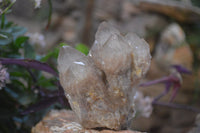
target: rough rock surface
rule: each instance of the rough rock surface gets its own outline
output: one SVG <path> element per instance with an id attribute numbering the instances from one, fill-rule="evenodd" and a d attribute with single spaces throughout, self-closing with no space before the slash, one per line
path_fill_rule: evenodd
<path id="1" fill-rule="evenodd" d="M 58 68 L 60 76 L 60 81 L 65 91 L 65 94 L 68 99 L 73 110 L 76 114 L 78 116 L 79 122 L 83 127 L 88 128 L 93 128 L 100 127 L 118 130 L 122 128 L 127 126 L 128 122 L 134 117 L 134 96 L 136 91 L 136 87 L 138 84 L 141 78 L 145 75 L 148 70 L 150 65 L 151 57 L 148 44 L 142 39 L 141 39 L 136 35 L 132 33 L 129 33 L 124 36 L 121 35 L 119 31 L 110 24 L 103 22 L 99 27 L 95 37 L 95 41 L 93 46 L 88 56 L 86 56 L 72 48 L 68 46 L 61 48 L 58 59 Z"/>
<path id="2" fill-rule="evenodd" d="M 109 130 L 102 130 L 100 131 L 92 129 L 84 129 L 77 121 L 76 115 L 75 115 L 73 111 L 65 110 L 56 111 L 58 110 L 53 110 L 47 114 L 43 119 L 43 120 L 38 123 L 34 128 L 33 126 L 31 133 L 142 133 L 140 132 L 128 130 L 117 131 Z"/>
<path id="3" fill-rule="evenodd" d="M 171 17 L 175 19 L 176 20 L 183 22 L 192 22 L 199 21 L 200 17 L 200 9 L 197 7 L 192 5 L 191 3 L 185 2 L 185 0 L 180 1 L 174 0 L 135 0 L 138 6 L 141 10 L 150 11 L 151 11 L 163 14 Z"/>

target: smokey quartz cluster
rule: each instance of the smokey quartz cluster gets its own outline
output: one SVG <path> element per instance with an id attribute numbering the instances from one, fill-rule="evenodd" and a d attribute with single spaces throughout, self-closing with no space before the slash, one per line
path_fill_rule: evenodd
<path id="1" fill-rule="evenodd" d="M 144 40 L 140 38 L 134 33 L 129 33 L 123 36 L 120 32 L 107 22 L 100 23 L 100 25 L 96 34 L 94 44 L 91 49 L 88 56 L 86 56 L 73 48 L 69 46 L 63 46 L 60 50 L 58 61 L 58 67 L 61 85 L 62 85 L 65 91 L 65 94 L 70 103 L 71 107 L 78 117 L 80 123 L 83 127 L 88 128 L 95 128 L 100 127 L 113 129 L 118 130 L 127 124 L 127 121 L 134 117 L 134 96 L 136 91 L 136 87 L 141 79 L 146 73 L 149 69 L 151 58 L 149 46 Z"/>

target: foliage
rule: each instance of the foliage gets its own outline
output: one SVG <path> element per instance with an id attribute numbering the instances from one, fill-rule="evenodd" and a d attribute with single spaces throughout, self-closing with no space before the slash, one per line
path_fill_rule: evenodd
<path id="1" fill-rule="evenodd" d="M 85 54 L 86 55 L 88 55 L 89 51 L 89 49 L 86 45 L 79 43 L 81 44 L 76 45 L 76 47 L 75 48 L 79 51 Z"/>
<path id="2" fill-rule="evenodd" d="M 11 11 L 10 9 L 14 4 L 16 1 L 17 0 L 3 0 L 1 1 L 0 2 L 0 15 L 5 14 Z"/>
<path id="3" fill-rule="evenodd" d="M 62 87 L 58 83 L 57 73 L 54 68 L 52 68 L 48 65 L 39 61 L 45 62 L 49 60 L 53 60 L 56 61 L 59 52 L 59 48 L 56 48 L 48 53 L 44 56 L 37 55 L 32 45 L 30 45 L 28 37 L 24 35 L 28 29 L 18 26 L 13 23 L 6 20 L 4 15 L 2 15 L 0 23 L 1 27 L 0 32 L 0 61 L 3 65 L 7 64 L 6 66 L 10 75 L 10 81 L 0 92 L 0 105 L 1 103 L 0 112 L 0 132 L 7 133 L 13 132 L 11 133 L 19 132 L 21 133 L 26 132 L 30 132 L 31 127 L 38 122 L 41 118 L 49 109 L 54 108 L 62 108 L 61 103 L 65 100 L 59 99 L 63 96 L 60 92 Z M 42 72 L 43 71 L 47 72 L 54 76 L 44 76 Z M 29 113 L 35 111 L 39 111 L 34 113 L 30 114 Z M 40 110 L 46 107 L 50 107 L 43 110 Z M 12 63 L 14 65 L 8 65 Z M 55 66 L 55 61 L 53 65 Z M 39 72 L 38 70 L 43 70 Z M 28 115 L 21 115 L 26 114 Z"/>
<path id="4" fill-rule="evenodd" d="M 54 48 L 54 49 L 43 56 L 38 55 L 35 51 L 34 47 L 29 43 L 29 37 L 25 36 L 27 29 L 6 20 L 4 15 L 2 15 L 0 23 L 1 27 L 0 32 L 0 63 L 7 66 L 10 77 L 10 81 L 0 92 L 1 105 L 0 116 L 0 132 L 8 133 L 13 132 L 19 132 L 21 133 L 26 132 L 30 132 L 31 127 L 36 124 L 49 109 L 55 108 L 70 107 L 66 99 L 62 88 L 58 81 L 58 74 L 55 68 L 60 46 L 68 45 L 62 42 L 59 47 Z M 76 49 L 84 53 L 84 54 L 88 54 L 89 48 L 82 44 L 77 44 Z M 52 74 L 49 76 L 44 76 L 44 73 L 42 71 Z M 52 65 L 51 66 L 42 62 L 47 62 L 50 61 Z"/>
<path id="5" fill-rule="evenodd" d="M 192 4 L 196 6 L 200 7 L 200 1 L 198 0 L 191 0 Z"/>

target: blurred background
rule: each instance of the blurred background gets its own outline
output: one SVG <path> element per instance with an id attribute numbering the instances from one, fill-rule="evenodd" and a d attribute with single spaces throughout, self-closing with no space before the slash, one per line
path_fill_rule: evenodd
<path id="1" fill-rule="evenodd" d="M 107 21 L 115 25 L 124 35 L 128 32 L 134 32 L 148 42 L 150 46 L 152 57 L 151 67 L 143 82 L 160 78 L 169 74 L 170 65 L 178 64 L 193 72 L 191 75 L 182 75 L 182 85 L 177 94 L 173 102 L 179 104 L 200 108 L 200 20 L 200 0 L 52 0 L 52 8 L 51 10 L 47 0 L 41 0 L 40 8 L 35 8 L 35 1 L 31 0 L 17 0 L 12 8 L 12 12 L 6 15 L 6 19 L 22 27 L 26 28 L 25 36 L 28 36 L 30 45 L 35 51 L 36 55 L 34 59 L 47 55 L 58 48 L 59 44 L 64 43 L 76 47 L 83 47 L 87 51 L 93 44 L 95 37 L 95 33 L 99 24 L 103 21 Z M 137 117 L 131 124 L 131 129 L 153 133 L 195 133 L 200 132 L 200 128 L 197 123 L 195 125 L 195 120 L 198 113 L 190 110 L 176 109 L 163 106 L 154 105 L 152 114 L 149 118 L 141 117 Z M 31 101 L 24 103 L 18 100 L 13 96 L 20 93 L 4 89 L 0 91 L 1 95 L 0 124 L 0 132 L 4 133 L 11 132 L 13 133 L 18 132 L 29 132 L 34 125 L 41 120 L 44 114 L 53 108 L 60 109 L 64 107 L 56 104 L 44 110 L 25 115 L 20 115 L 19 112 L 24 109 L 40 100 L 41 96 L 35 96 L 35 92 L 28 97 L 23 97 L 22 101 Z M 151 86 L 138 88 L 143 92 L 144 96 L 156 97 L 164 90 L 165 86 L 161 84 Z M 56 89 L 53 85 L 45 83 L 52 81 L 52 77 L 45 73 L 43 77 L 37 77 L 40 84 L 52 90 Z M 56 69 L 56 56 L 52 56 L 39 61 L 45 61 Z M 168 102 L 172 92 L 163 97 L 161 101 Z M 50 25 L 46 28 L 48 22 L 49 14 L 52 11 Z M 26 95 L 23 91 L 18 97 Z M 16 73 L 11 73 L 11 76 L 16 76 Z M 3 57 L 7 57 L 7 55 L 0 54 Z M 22 84 L 26 83 L 23 79 Z M 12 71 L 8 69 L 9 73 Z M 30 100 L 29 98 L 35 99 Z"/>

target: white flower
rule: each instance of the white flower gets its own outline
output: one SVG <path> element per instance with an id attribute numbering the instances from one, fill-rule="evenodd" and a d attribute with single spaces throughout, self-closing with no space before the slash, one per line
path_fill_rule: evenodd
<path id="1" fill-rule="evenodd" d="M 41 48 L 45 47 L 46 44 L 44 35 L 40 33 L 28 33 L 26 34 L 29 38 L 29 40 L 31 44 L 36 46 L 37 47 Z"/>
<path id="2" fill-rule="evenodd" d="M 145 98 L 142 92 L 137 91 L 135 97 L 134 95 L 135 105 L 136 113 L 140 115 L 141 116 L 145 117 L 149 117 L 151 114 L 153 110 L 152 103 L 153 99 L 147 96 Z"/>
<path id="3" fill-rule="evenodd" d="M 35 8 L 40 8 L 41 2 L 41 0 L 35 0 Z"/>
<path id="4" fill-rule="evenodd" d="M 7 73 L 7 69 L 5 68 L 0 64 L 0 91 L 4 86 L 5 88 L 5 84 L 9 81 L 9 73 Z"/>

